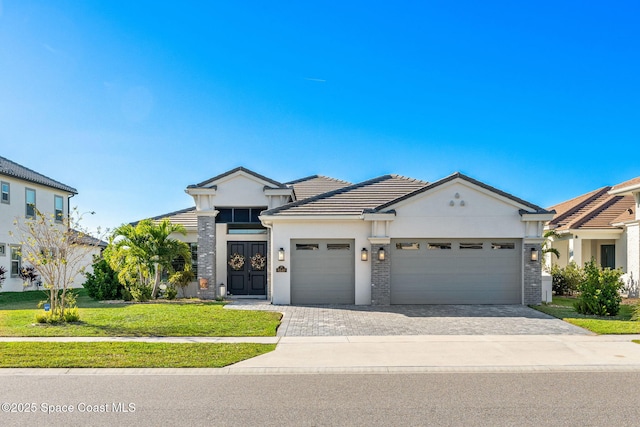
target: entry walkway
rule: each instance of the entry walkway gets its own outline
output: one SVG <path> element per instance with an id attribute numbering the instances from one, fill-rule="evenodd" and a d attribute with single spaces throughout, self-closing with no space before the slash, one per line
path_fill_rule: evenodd
<path id="1" fill-rule="evenodd" d="M 225 306 L 226 309 L 264 310 L 282 312 L 284 317 L 276 335 L 283 337 L 366 336 L 454 335 L 592 335 L 590 332 L 525 306 L 517 305 L 412 305 L 378 306 L 334 305 L 302 306 L 273 305 L 263 300 L 239 300 Z"/>

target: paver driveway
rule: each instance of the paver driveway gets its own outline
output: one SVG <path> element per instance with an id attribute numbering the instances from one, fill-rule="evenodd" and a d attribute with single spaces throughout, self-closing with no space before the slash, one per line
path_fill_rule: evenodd
<path id="1" fill-rule="evenodd" d="M 272 305 L 265 301 L 245 300 L 238 300 L 224 307 L 231 309 L 244 309 L 278 311 L 284 314 L 281 325 L 278 330 L 278 336 L 370 336 L 393 335 L 562 335 L 593 334 L 588 331 L 524 306 L 516 305 L 417 305 L 375 306 L 335 305 L 300 306 Z"/>

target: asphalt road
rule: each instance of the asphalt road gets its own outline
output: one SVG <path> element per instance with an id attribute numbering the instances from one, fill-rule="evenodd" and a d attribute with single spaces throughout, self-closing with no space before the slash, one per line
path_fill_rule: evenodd
<path id="1" fill-rule="evenodd" d="M 640 405 L 637 397 L 640 372 L 615 373 L 611 372 L 555 373 L 437 373 L 415 374 L 265 375 L 61 375 L 0 376 L 0 426 L 45 426 L 145 426 L 149 425 L 194 426 L 370 426 L 374 425 L 397 426 L 637 426 L 640 422 Z"/>

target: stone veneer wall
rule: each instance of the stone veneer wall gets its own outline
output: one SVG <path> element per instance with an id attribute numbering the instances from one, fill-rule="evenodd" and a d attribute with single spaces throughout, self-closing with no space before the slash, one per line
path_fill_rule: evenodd
<path id="1" fill-rule="evenodd" d="M 371 305 L 390 305 L 390 287 L 391 271 L 390 244 L 385 244 L 383 245 L 378 244 L 370 246 L 371 275 L 372 284 L 371 295 Z M 378 260 L 378 251 L 381 247 L 385 249 L 386 257 L 383 261 Z"/>
<path id="2" fill-rule="evenodd" d="M 216 244 L 215 225 L 215 216 L 211 215 L 204 216 L 198 216 L 198 271 L 199 277 L 195 279 L 198 281 L 198 297 L 205 299 L 215 299 L 217 295 L 217 285 L 215 282 L 216 258 L 215 250 Z M 201 288 L 199 282 L 201 278 L 208 279 L 208 286 L 205 290 Z"/>
<path id="3" fill-rule="evenodd" d="M 537 305 L 541 303 L 542 297 L 542 289 L 541 285 L 542 279 L 542 257 L 541 244 L 524 244 L 523 258 L 524 272 L 524 286 L 523 292 L 524 294 L 524 305 Z M 537 261 L 531 261 L 531 248 L 537 249 L 539 256 Z"/>

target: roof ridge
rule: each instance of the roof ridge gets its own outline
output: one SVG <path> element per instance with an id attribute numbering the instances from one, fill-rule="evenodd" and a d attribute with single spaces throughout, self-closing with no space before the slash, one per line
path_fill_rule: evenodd
<path id="1" fill-rule="evenodd" d="M 349 184 L 353 184 L 351 182 L 331 177 L 328 176 L 315 174 L 316 175 L 312 175 L 294 180 L 290 181 L 284 183 L 284 185 L 290 185 L 297 184 L 302 182 L 309 181 L 313 179 L 322 178 L 333 181 L 341 183 Z"/>
<path id="2" fill-rule="evenodd" d="M 290 208 L 299 206 L 330 197 L 334 195 L 350 191 L 355 189 L 360 188 L 390 179 L 392 175 L 384 175 L 361 182 L 349 185 L 338 189 L 323 193 L 304 199 L 295 201 L 263 212 L 265 214 L 269 215 L 275 213 L 277 213 Z"/>
<path id="3" fill-rule="evenodd" d="M 561 221 L 569 217 L 595 200 L 603 194 L 608 192 L 612 188 L 609 186 L 605 186 L 592 192 L 581 195 L 573 198 L 566 202 L 560 203 L 562 204 L 567 203 L 589 194 L 592 193 L 592 195 L 586 198 L 581 202 L 577 204 L 563 213 L 553 218 L 548 224 L 556 224 Z M 552 208 L 558 205 L 555 205 L 550 208 Z"/>

